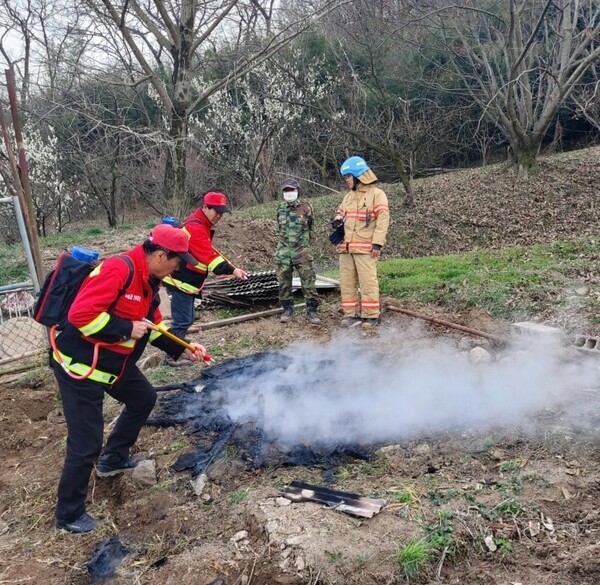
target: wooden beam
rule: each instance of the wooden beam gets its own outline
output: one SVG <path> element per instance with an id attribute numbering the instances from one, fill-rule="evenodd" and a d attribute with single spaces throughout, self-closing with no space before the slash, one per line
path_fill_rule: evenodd
<path id="1" fill-rule="evenodd" d="M 214 321 L 206 323 L 200 323 L 189 328 L 188 332 L 196 332 L 216 328 L 247 321 L 264 317 L 269 317 L 281 313 L 283 309 L 281 308 L 275 308 L 277 309 L 272 309 L 249 314 Z M 294 305 L 294 309 L 299 309 L 305 307 L 305 303 Z"/>

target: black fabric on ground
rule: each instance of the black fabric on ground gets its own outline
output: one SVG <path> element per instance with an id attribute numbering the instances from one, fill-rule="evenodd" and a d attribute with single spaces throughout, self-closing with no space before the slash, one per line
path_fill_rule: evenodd
<path id="1" fill-rule="evenodd" d="M 123 560 L 131 551 L 125 547 L 116 535 L 105 540 L 98 544 L 92 556 L 88 562 L 87 566 L 90 577 L 94 583 L 101 582 L 111 577 Z"/>

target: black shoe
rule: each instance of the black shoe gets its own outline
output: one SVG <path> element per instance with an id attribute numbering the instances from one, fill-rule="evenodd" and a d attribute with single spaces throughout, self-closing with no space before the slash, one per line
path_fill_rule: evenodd
<path id="1" fill-rule="evenodd" d="M 130 456 L 123 458 L 111 453 L 109 454 L 100 456 L 99 460 L 96 467 L 96 475 L 99 477 L 110 477 L 133 469 L 138 465 L 139 460 Z"/>
<path id="2" fill-rule="evenodd" d="M 315 309 L 308 309 L 306 313 L 306 318 L 309 323 L 315 325 L 319 325 L 321 321 Z"/>
<path id="3" fill-rule="evenodd" d="M 356 317 L 345 317 L 342 321 L 342 326 L 345 327 L 349 328 L 357 326 L 361 324 L 361 319 Z"/>
<path id="4" fill-rule="evenodd" d="M 75 534 L 92 532 L 99 526 L 100 522 L 85 512 L 75 520 L 68 522 L 57 520 L 55 525 L 57 529 L 61 529 Z"/>
<path id="5" fill-rule="evenodd" d="M 286 323 L 292 320 L 294 313 L 294 308 L 292 302 L 286 301 L 282 303 L 283 310 L 282 314 L 280 318 L 280 322 Z"/>
<path id="6" fill-rule="evenodd" d="M 376 318 L 367 318 L 363 320 L 361 325 L 362 329 L 372 329 L 376 327 L 379 323 L 378 319 Z"/>

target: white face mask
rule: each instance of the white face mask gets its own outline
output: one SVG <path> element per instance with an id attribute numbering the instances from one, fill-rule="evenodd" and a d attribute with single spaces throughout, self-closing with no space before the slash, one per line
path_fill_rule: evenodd
<path id="1" fill-rule="evenodd" d="M 284 191 L 283 193 L 283 197 L 286 202 L 292 202 L 298 199 L 298 192 L 299 191 L 295 190 L 293 191 Z"/>

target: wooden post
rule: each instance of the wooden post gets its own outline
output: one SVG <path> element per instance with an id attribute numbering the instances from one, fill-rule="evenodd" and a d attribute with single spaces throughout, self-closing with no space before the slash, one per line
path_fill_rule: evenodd
<path id="1" fill-rule="evenodd" d="M 468 334 L 481 337 L 497 343 L 505 345 L 510 343 L 510 339 L 493 334 L 488 333 L 444 320 L 429 316 L 406 309 L 390 305 L 387 305 L 386 310 L 402 313 L 410 316 L 428 321 L 434 324 L 461 331 Z"/>
<path id="2" fill-rule="evenodd" d="M 44 279 L 44 272 L 38 235 L 35 208 L 34 206 L 24 145 L 18 113 L 18 107 L 14 74 L 12 66 L 5 70 L 9 100 L 13 124 L 14 133 L 17 145 L 19 164 L 18 172 L 19 182 L 19 186 L 14 185 L 22 207 L 37 275 L 39 282 L 42 283 Z M 11 145 L 6 143 L 7 151 L 11 151 Z"/>

